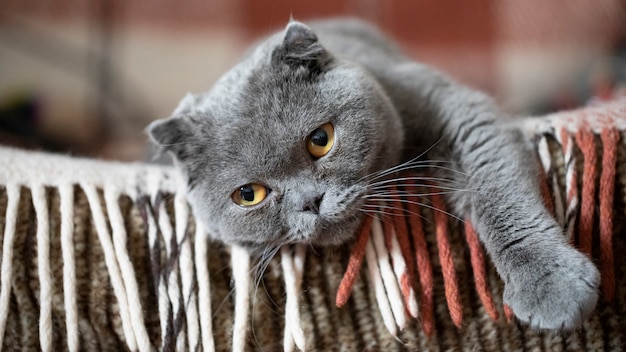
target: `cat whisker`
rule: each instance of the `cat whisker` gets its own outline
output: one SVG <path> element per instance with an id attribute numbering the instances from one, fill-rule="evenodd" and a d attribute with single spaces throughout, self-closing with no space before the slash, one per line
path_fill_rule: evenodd
<path id="1" fill-rule="evenodd" d="M 319 257 L 320 256 L 319 251 L 318 253 L 315 247 L 312 243 L 309 242 L 308 245 L 311 250 L 312 253 Z"/>
<path id="2" fill-rule="evenodd" d="M 274 306 L 277 307 L 276 302 L 271 297 L 264 282 L 263 277 L 271 261 L 277 252 L 278 246 L 267 245 L 264 249 L 256 264 L 251 268 L 250 272 L 254 271 L 255 285 L 254 293 L 252 297 L 252 312 L 254 312 L 257 301 L 258 293 L 258 289 L 261 283 L 262 283 L 267 296 Z M 255 324 L 254 323 L 255 314 L 251 314 L 251 333 L 255 342 L 257 347 L 261 348 L 261 343 L 254 328 Z M 277 315 L 281 315 L 277 311 L 266 302 L 264 301 L 265 306 L 272 312 Z"/>
<path id="3" fill-rule="evenodd" d="M 280 246 L 273 246 L 269 245 L 264 248 L 262 253 L 254 267 L 250 269 L 251 274 L 253 274 L 255 278 L 255 287 L 252 299 L 252 311 L 254 311 L 257 300 L 259 286 L 262 284 L 267 296 L 273 307 L 265 301 L 264 302 L 265 306 L 273 313 L 277 315 L 281 315 L 281 313 L 277 311 L 278 305 L 271 296 L 263 279 L 265 272 L 276 254 L 280 248 Z M 252 314 L 251 329 L 252 336 L 258 347 L 262 346 L 254 329 L 254 320 L 255 314 Z"/>
<path id="4" fill-rule="evenodd" d="M 451 134 L 451 131 L 444 131 L 437 141 L 436 141 L 429 147 L 421 153 L 415 157 L 401 164 L 395 166 L 388 169 L 378 171 L 373 173 L 357 181 L 362 181 L 370 176 L 374 177 L 368 181 L 372 181 L 390 174 L 394 172 L 397 172 L 412 168 L 417 168 L 414 166 L 422 165 L 430 163 L 430 166 L 435 167 L 437 166 L 437 163 L 454 163 L 450 161 L 436 160 L 419 160 L 433 149 L 446 137 Z M 460 171 L 449 168 L 440 167 L 449 171 L 460 173 L 468 178 L 470 176 Z"/>
<path id="5" fill-rule="evenodd" d="M 418 181 L 429 181 L 445 183 L 448 182 L 454 182 L 451 180 L 439 177 L 419 176 L 407 176 L 405 177 L 401 177 L 390 179 L 383 180 L 375 182 L 370 184 L 369 187 L 376 187 L 376 186 L 388 184 L 401 181 L 409 181 L 413 180 Z M 429 184 L 416 184 L 416 186 L 432 186 Z"/>
<path id="6" fill-rule="evenodd" d="M 271 261 L 278 252 L 280 250 L 280 246 L 272 246 L 270 245 L 264 249 L 262 254 L 257 264 L 254 268 L 255 272 L 254 271 L 255 283 L 255 295 L 262 280 L 266 270 L 269 265 Z"/>
<path id="7" fill-rule="evenodd" d="M 412 215 L 421 215 L 416 213 L 415 213 L 403 208 L 390 205 L 383 205 L 365 204 L 360 210 L 364 212 L 369 212 L 373 211 L 383 215 L 396 216 L 406 216 L 407 214 Z M 404 214 L 399 214 L 391 212 L 387 212 L 384 210 L 399 210 Z"/>
<path id="8" fill-rule="evenodd" d="M 433 165 L 432 168 L 443 170 L 453 173 L 461 175 L 465 177 L 471 177 L 471 175 L 460 170 L 448 167 L 437 165 Z"/>
<path id="9" fill-rule="evenodd" d="M 396 201 L 403 203 L 412 204 L 418 205 L 418 206 L 427 208 L 432 209 L 432 210 L 441 212 L 461 222 L 461 223 L 465 223 L 464 219 L 461 218 L 447 211 L 438 208 L 431 205 L 419 202 L 403 199 L 397 199 Z M 385 199 L 383 198 L 371 198 L 368 200 L 373 201 L 385 201 Z M 365 204 L 366 206 L 369 204 Z"/>
<path id="10" fill-rule="evenodd" d="M 386 216 L 403 216 L 403 214 L 397 214 L 380 210 L 372 209 L 359 208 L 358 210 L 363 213 L 369 216 L 379 215 Z"/>
<path id="11" fill-rule="evenodd" d="M 393 170 L 388 169 L 386 170 L 381 170 L 385 172 L 370 178 L 367 180 L 370 182 L 381 179 L 393 174 L 397 174 L 401 172 L 409 170 L 430 169 L 436 169 L 445 170 L 453 173 L 462 174 L 465 178 L 469 176 L 462 172 L 449 167 L 442 166 L 437 163 L 424 163 L 416 164 L 409 164 Z"/>
<path id="12" fill-rule="evenodd" d="M 471 192 L 475 191 L 474 189 L 464 188 L 458 188 L 446 185 L 426 184 L 403 183 L 397 184 L 381 185 L 374 187 L 367 188 L 372 191 L 380 191 L 391 190 L 391 193 L 415 193 L 408 190 L 403 190 L 397 188 L 401 187 L 409 189 L 423 189 L 421 188 L 430 189 L 448 190 L 455 191 L 462 191 Z M 370 195 L 374 192 L 369 192 Z"/>
<path id="13" fill-rule="evenodd" d="M 387 169 L 380 170 L 365 176 L 357 181 L 362 181 L 367 178 L 371 177 L 370 181 L 384 177 L 388 175 L 410 169 L 427 168 L 433 167 L 438 165 L 438 163 L 452 163 L 451 161 L 439 160 L 424 160 L 418 161 L 413 159 L 406 162 Z"/>
<path id="14" fill-rule="evenodd" d="M 254 276 L 255 284 L 255 296 L 261 283 L 263 281 L 263 277 L 271 261 L 278 251 L 280 247 L 268 245 L 263 251 L 257 262 L 250 270 L 250 275 Z"/>
<path id="15" fill-rule="evenodd" d="M 263 276 L 273 258 L 280 249 L 280 247 L 268 245 L 263 251 L 256 264 L 251 267 L 248 272 L 249 275 L 254 278 L 254 294 L 252 298 L 252 304 L 253 310 L 256 303 L 259 287 L 262 283 L 268 298 L 270 299 L 275 308 L 279 306 L 273 300 L 267 289 L 263 280 Z M 224 304 L 231 299 L 232 295 L 235 294 L 235 287 L 232 287 L 228 292 L 224 298 L 216 308 L 212 318 L 215 318 Z M 266 304 L 269 309 L 276 314 L 279 315 L 282 313 L 277 312 L 274 308 Z M 226 266 L 217 272 L 219 273 L 229 268 Z"/>
<path id="16" fill-rule="evenodd" d="M 158 148 L 159 147 L 164 148 L 169 147 L 183 145 L 188 145 L 194 144 L 193 142 L 183 141 L 179 142 L 173 143 L 167 143 L 159 144 Z"/>
<path id="17" fill-rule="evenodd" d="M 226 302 L 230 300 L 232 296 L 235 292 L 235 290 L 234 286 L 233 286 L 218 305 L 215 309 L 212 314 L 212 319 L 216 319 L 217 316 L 220 310 L 224 305 Z M 228 269 L 228 266 L 225 266 L 216 273 L 219 273 Z"/>
<path id="18" fill-rule="evenodd" d="M 445 131 L 440 137 L 437 141 L 436 141 L 429 147 L 421 153 L 415 157 L 406 162 L 403 163 L 399 165 L 386 170 L 388 172 L 394 172 L 395 170 L 393 171 L 389 171 L 395 168 L 400 168 L 410 164 L 413 163 L 417 164 L 423 162 L 419 160 L 420 159 L 437 146 L 445 137 L 451 133 L 450 131 Z M 424 162 L 428 162 L 428 160 L 424 161 Z M 384 170 L 383 173 L 385 172 Z"/>
<path id="19" fill-rule="evenodd" d="M 424 162 L 414 163 L 403 165 L 405 164 L 401 164 L 389 169 L 380 170 L 378 173 L 372 174 L 361 179 L 370 182 L 382 179 L 390 175 L 398 174 L 404 171 L 411 170 L 430 169 L 434 169 L 455 170 L 450 168 L 440 165 L 435 162 Z"/>
<path id="20" fill-rule="evenodd" d="M 445 195 L 457 193 L 456 189 L 449 191 L 434 192 L 420 193 L 407 193 L 403 194 L 389 193 L 374 193 L 366 195 L 362 198 L 369 199 L 377 199 L 382 198 L 388 201 L 400 200 L 403 198 L 418 198 L 436 195 Z"/>
<path id="21" fill-rule="evenodd" d="M 382 210 L 362 208 L 358 210 L 368 216 L 372 217 L 376 215 L 379 215 L 383 217 L 382 219 L 393 216 L 394 217 L 405 217 L 408 213 L 412 216 L 417 216 L 423 220 L 431 224 L 435 224 L 431 220 L 418 213 L 412 212 L 406 209 L 390 206 L 383 206 L 380 208 L 387 208 L 390 210 L 397 210 L 401 212 L 401 214 L 399 214 Z"/>

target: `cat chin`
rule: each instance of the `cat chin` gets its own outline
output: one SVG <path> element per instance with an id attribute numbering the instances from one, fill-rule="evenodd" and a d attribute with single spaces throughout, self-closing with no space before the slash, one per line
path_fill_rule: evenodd
<path id="1" fill-rule="evenodd" d="M 302 242 L 318 246 L 338 246 L 350 241 L 356 236 L 356 232 L 361 222 L 361 216 L 352 216 L 341 221 L 332 223 L 328 222 L 319 225 L 322 230 L 310 236 Z"/>

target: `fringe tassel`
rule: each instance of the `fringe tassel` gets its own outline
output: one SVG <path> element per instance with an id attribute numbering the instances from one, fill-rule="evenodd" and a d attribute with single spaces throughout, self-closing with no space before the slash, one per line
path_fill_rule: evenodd
<path id="1" fill-rule="evenodd" d="M 576 134 L 576 140 L 583 154 L 584 160 L 584 165 L 582 191 L 581 212 L 579 221 L 578 244 L 580 251 L 591 257 L 592 251 L 592 236 L 595 208 L 595 200 L 597 169 L 597 157 L 595 141 L 595 136 L 589 129 L 581 128 Z"/>
<path id="2" fill-rule="evenodd" d="M 84 191 L 90 207 L 99 240 L 103 250 L 105 262 L 111 281 L 114 293 L 119 304 L 121 321 L 124 334 L 129 350 L 134 351 L 138 348 L 131 321 L 127 296 L 121 273 L 117 261 L 114 247 L 111 241 L 111 236 L 105 218 L 98 194 L 94 185 L 81 184 L 81 187 Z M 33 199 L 35 198 L 33 192 Z"/>
<path id="3" fill-rule="evenodd" d="M 538 156 L 543 168 L 542 167 L 543 174 L 540 181 L 541 190 L 547 207 L 556 218 L 558 223 L 563 227 L 565 222 L 562 198 L 558 184 L 554 165 L 548 145 L 547 137 L 545 134 L 540 137 L 537 147 Z M 548 190 L 552 190 L 552 196 L 548 196 L 551 194 Z"/>
<path id="4" fill-rule="evenodd" d="M 145 219 L 145 223 L 147 227 L 146 231 L 148 235 L 148 243 L 150 254 L 150 263 L 152 274 L 153 282 L 158 303 L 159 318 L 161 334 L 161 344 L 160 349 L 164 351 L 172 351 L 171 340 L 169 332 L 172 324 L 171 319 L 171 313 L 166 284 L 162 277 L 161 268 L 161 253 L 159 237 L 159 231 L 153 209 L 150 204 L 150 201 L 147 196 L 141 198 L 138 202 L 143 215 Z"/>
<path id="5" fill-rule="evenodd" d="M 361 266 L 366 250 L 372 224 L 373 217 L 369 216 L 365 216 L 363 223 L 361 226 L 356 242 L 352 246 L 352 250 L 346 270 L 337 290 L 336 299 L 336 305 L 339 309 L 344 306 L 349 298 L 355 282 L 360 270 Z"/>
<path id="6" fill-rule="evenodd" d="M 413 236 L 414 250 L 416 254 L 416 262 L 419 274 L 420 288 L 421 286 L 420 297 L 420 310 L 422 317 L 423 330 L 427 336 L 432 336 L 434 332 L 433 276 L 432 266 L 429 255 L 419 208 L 415 202 L 409 202 L 407 206 L 409 213 L 414 215 L 409 218 Z"/>
<path id="7" fill-rule="evenodd" d="M 144 322 L 143 310 L 139 296 L 139 289 L 134 269 L 128 253 L 126 249 L 127 239 L 127 235 L 123 217 L 120 210 L 118 200 L 119 202 L 120 193 L 112 187 L 107 187 L 104 192 L 106 206 L 112 231 L 113 244 L 117 261 L 119 265 L 128 300 L 130 322 L 135 338 L 137 342 L 139 351 L 148 352 L 153 348 L 150 342 Z"/>
<path id="8" fill-rule="evenodd" d="M 388 300 L 393 314 L 395 323 L 397 327 L 403 330 L 406 325 L 406 319 L 403 296 L 399 287 L 398 282 L 390 262 L 390 254 L 385 244 L 385 237 L 380 220 L 377 216 L 373 221 L 372 233 L 374 249 L 376 253 L 376 260 L 386 293 L 386 297 Z"/>
<path id="9" fill-rule="evenodd" d="M 12 286 L 12 273 L 13 247 L 14 242 L 18 207 L 20 200 L 20 187 L 12 183 L 6 185 L 6 189 L 8 200 L 5 219 L 5 223 L 1 263 L 0 292 L 0 312 L 8 312 L 9 303 Z M 0 348 L 2 348 L 8 314 L 0 314 Z"/>
<path id="10" fill-rule="evenodd" d="M 507 322 L 511 323 L 512 322 L 514 318 L 514 314 L 512 310 L 509 305 L 504 304 L 503 307 L 504 314 L 507 321 Z"/>
<path id="11" fill-rule="evenodd" d="M 206 299 L 199 299 L 198 305 L 199 309 L 200 328 L 202 339 L 202 351 L 211 352 L 215 352 L 215 344 L 212 329 L 212 317 L 211 298 L 210 280 L 208 268 L 208 237 L 203 228 L 202 223 L 196 222 L 196 232 L 194 241 L 196 272 L 198 288 L 198 297 L 202 297 Z"/>
<path id="12" fill-rule="evenodd" d="M 574 148 L 574 143 L 571 136 L 569 134 L 565 129 L 561 129 L 560 132 L 555 134 L 561 144 L 564 155 L 565 173 L 566 203 L 565 216 L 566 238 L 572 243 L 574 243 L 574 238 L 575 224 L 578 213 L 578 189 L 576 163 Z"/>
<path id="13" fill-rule="evenodd" d="M 284 276 L 286 296 L 285 313 L 285 326 L 283 346 L 285 351 L 293 351 L 295 345 L 302 351 L 306 351 L 306 343 L 304 334 L 301 323 L 298 299 L 303 273 L 304 263 L 306 252 L 305 246 L 297 245 L 294 252 L 287 246 L 281 247 L 281 264 Z"/>
<path id="14" fill-rule="evenodd" d="M 250 304 L 249 300 L 250 296 L 250 278 L 249 274 L 250 266 L 250 258 L 248 252 L 243 248 L 236 246 L 231 246 L 231 255 L 232 277 L 234 281 L 235 295 L 235 307 L 233 329 L 233 337 L 232 350 L 235 352 L 243 352 L 246 348 L 247 335 L 249 318 Z"/>
<path id="15" fill-rule="evenodd" d="M 174 203 L 176 226 L 176 240 L 180 247 L 179 269 L 181 277 L 183 304 L 182 308 L 185 312 L 185 324 L 188 340 L 187 345 L 189 349 L 194 351 L 198 349 L 200 345 L 200 333 L 198 323 L 198 317 L 197 298 L 195 292 L 195 284 L 193 272 L 193 257 L 188 229 L 189 209 L 185 198 L 182 192 L 178 192 L 175 197 Z M 211 296 L 206 296 L 208 300 Z"/>
<path id="16" fill-rule="evenodd" d="M 295 255 L 293 259 L 296 281 L 295 292 L 299 293 L 301 289 L 304 272 L 305 263 L 307 250 L 306 246 L 302 245 L 295 245 Z M 306 341 L 304 337 L 304 333 L 299 320 L 294 326 L 298 330 L 297 334 L 300 335 L 300 331 L 302 331 L 301 343 L 299 344 L 295 334 L 294 335 L 294 340 L 299 349 L 304 352 L 306 349 Z M 296 302 L 298 314 L 300 305 Z"/>
<path id="17" fill-rule="evenodd" d="M 198 299 L 195 293 L 194 262 L 190 239 L 187 234 L 189 211 L 184 195 L 178 193 L 174 203 L 176 226 L 173 230 L 161 195 L 157 191 L 153 197 L 158 216 L 156 220 L 152 208 L 143 196 L 138 199 L 140 212 L 146 221 L 151 252 L 151 258 L 159 302 L 159 313 L 162 324 L 162 350 L 196 350 L 215 351 L 211 323 L 210 300 L 203 300 L 198 315 Z M 106 210 L 102 208 L 100 196 L 94 185 L 81 184 L 88 201 L 99 241 L 103 249 L 106 263 L 115 296 L 118 302 L 125 342 L 130 350 L 149 351 L 154 349 L 147 333 L 135 272 L 126 247 L 127 233 L 119 205 L 120 192 L 114 187 L 104 187 L 104 202 Z M 38 274 L 40 281 L 40 311 L 39 326 L 40 344 L 42 351 L 52 351 L 52 280 L 50 270 L 50 228 L 46 190 L 43 185 L 35 185 L 30 187 L 37 221 L 37 252 Z M 74 189 L 70 183 L 59 186 L 61 225 L 60 241 L 63 258 L 63 284 L 68 350 L 77 351 L 80 347 L 78 323 L 76 280 L 73 237 Z M 6 185 L 8 199 L 3 249 L 2 276 L 2 290 L 0 294 L 0 309 L 7 309 L 11 288 L 11 264 L 15 223 L 20 196 L 18 185 Z M 210 297 L 206 249 L 207 240 L 201 226 L 198 226 L 199 238 L 195 251 L 199 265 L 204 263 L 204 269 L 196 270 L 203 283 L 197 290 L 206 297 Z M 302 277 L 304 249 L 298 249 L 298 258 L 294 258 L 294 266 L 298 268 L 296 293 Z M 168 260 L 165 266 L 161 266 L 159 233 L 162 235 Z M 0 317 L 0 346 L 6 325 L 6 314 Z M 240 327 L 247 324 L 247 318 L 240 318 L 237 323 Z M 235 253 L 234 261 L 239 262 L 243 256 Z"/>
<path id="18" fill-rule="evenodd" d="M 475 286 L 480 299 L 487 313 L 491 319 L 496 320 L 498 319 L 498 313 L 491 294 L 487 281 L 485 269 L 485 263 L 481 245 L 480 244 L 478 237 L 468 218 L 466 219 L 465 224 L 466 241 L 470 250 L 471 263 L 474 276 Z"/>
<path id="19" fill-rule="evenodd" d="M 415 292 L 413 284 L 416 277 L 415 266 L 412 258 L 408 227 L 406 222 L 406 218 L 403 213 L 404 207 L 398 196 L 394 196 L 391 201 L 393 216 L 393 226 L 391 231 L 385 230 L 387 238 L 387 245 L 390 249 L 395 248 L 392 252 L 396 254 L 393 258 L 394 269 L 398 278 L 400 287 L 405 300 L 405 304 L 410 317 L 417 318 L 419 313 Z M 393 186 L 389 189 L 391 194 L 399 194 L 398 189 Z"/>
<path id="20" fill-rule="evenodd" d="M 52 280 L 50 268 L 50 256 L 49 213 L 45 188 L 41 185 L 32 186 L 32 201 L 36 213 L 37 227 L 36 233 L 37 247 L 37 259 L 38 273 L 40 284 L 40 307 L 39 326 L 40 344 L 42 351 L 52 351 Z"/>
<path id="21" fill-rule="evenodd" d="M 410 316 L 416 317 L 417 312 L 411 309 L 411 283 L 404 281 L 414 270 L 419 273 L 420 291 L 419 303 L 424 332 L 430 337 L 434 330 L 434 319 L 432 266 L 422 227 L 419 207 L 416 202 L 406 201 L 406 212 L 412 215 L 408 218 L 413 238 L 413 250 L 407 250 L 408 237 L 403 236 L 408 230 L 402 212 L 404 208 L 400 199 L 391 199 L 389 208 L 394 220 L 386 221 L 382 229 L 377 217 L 364 224 L 353 248 L 348 267 L 337 292 L 337 307 L 343 306 L 349 297 L 365 251 L 375 293 L 385 325 L 394 336 L 406 321 L 402 318 L 398 320 L 400 308 L 393 303 L 402 300 Z M 572 238 L 578 211 L 578 192 L 573 140 L 563 128 L 556 140 L 562 142 L 566 172 L 566 197 L 561 197 L 555 168 L 550 152 L 546 135 L 538 142 L 538 150 L 544 175 L 540 183 L 547 208 L 557 217 L 559 222 L 566 228 L 567 236 Z M 614 193 L 619 132 L 615 129 L 610 130 L 604 129 L 601 136 L 604 147 L 600 187 L 601 257 L 601 270 L 603 278 L 603 297 L 608 300 L 614 299 L 614 279 L 612 240 L 612 209 Z M 430 194 L 436 229 L 436 237 L 444 282 L 446 298 L 453 323 L 460 328 L 463 318 L 457 279 L 448 238 L 447 217 L 442 196 L 433 190 Z M 597 154 L 594 133 L 581 127 L 574 137 L 584 156 L 584 167 L 582 201 L 582 210 L 580 218 L 579 244 L 583 252 L 591 256 Z M 494 320 L 498 319 L 498 312 L 486 280 L 485 263 L 481 245 L 471 224 L 467 221 L 465 225 L 466 240 L 470 249 L 470 254 L 477 292 L 488 315 Z M 510 307 L 503 305 L 505 319 L 511 322 L 514 316 Z M 368 242 L 370 226 L 374 244 Z M 390 275 L 391 270 L 396 278 L 392 286 Z M 416 267 L 411 262 L 415 252 Z M 388 269 L 390 262 L 394 270 Z"/>
<path id="22" fill-rule="evenodd" d="M 408 272 L 406 259 L 411 257 L 405 257 L 398 240 L 399 237 L 392 224 L 387 218 L 383 225 L 383 232 L 385 236 L 385 243 L 387 251 L 390 254 L 392 267 L 403 298 L 407 311 L 411 317 L 416 318 L 418 317 L 418 308 L 417 303 L 412 285 L 412 281 Z M 396 219 L 394 216 L 394 223 Z"/>
<path id="23" fill-rule="evenodd" d="M 602 275 L 602 293 L 605 300 L 610 302 L 614 299 L 615 285 L 614 263 L 613 250 L 613 209 L 616 171 L 617 155 L 617 145 L 620 139 L 619 132 L 615 129 L 604 128 L 601 133 L 601 138 L 603 146 L 602 168 L 600 182 L 600 248 L 601 252 L 600 257 L 600 267 Z"/>
<path id="24" fill-rule="evenodd" d="M 458 284 L 448 237 L 447 216 L 444 212 L 445 207 L 443 197 L 434 190 L 433 190 L 431 198 L 434 209 L 435 207 L 434 215 L 436 227 L 436 233 L 437 243 L 444 281 L 446 299 L 448 304 L 448 308 L 453 322 L 457 328 L 461 327 L 463 319 L 459 293 Z"/>
<path id="25" fill-rule="evenodd" d="M 166 209 L 166 205 L 164 201 L 159 201 L 157 207 L 159 228 L 162 235 L 166 251 L 166 256 L 167 260 L 163 275 L 163 279 L 167 286 L 168 303 L 171 307 L 172 317 L 172 327 L 170 336 L 175 345 L 176 351 L 181 351 L 184 347 L 185 339 L 185 333 L 182 328 L 184 316 L 184 308 L 182 295 L 180 290 L 178 277 L 179 273 L 178 267 L 179 255 L 179 248 L 170 219 Z M 162 194 L 157 197 L 162 199 Z"/>
<path id="26" fill-rule="evenodd" d="M 64 304 L 65 309 L 68 351 L 73 352 L 77 352 L 79 348 L 78 315 L 77 300 L 75 251 L 73 239 L 74 227 L 74 186 L 71 184 L 66 184 L 59 187 L 61 222 L 61 246 L 63 261 L 63 282 Z"/>
<path id="27" fill-rule="evenodd" d="M 162 181 L 160 177 L 156 175 L 151 175 L 147 181 L 147 192 L 149 196 L 142 198 L 146 214 L 146 219 L 151 262 L 151 266 L 158 304 L 160 328 L 161 328 L 161 344 L 160 349 L 163 351 L 175 351 L 176 346 L 174 320 L 168 285 L 168 267 L 169 257 L 167 247 L 169 245 L 164 236 L 163 231 L 160 225 L 162 214 L 163 216 L 166 209 L 161 207 L 164 200 L 160 190 L 160 186 Z M 166 247 L 166 263 L 162 263 L 161 252 L 161 239 Z"/>
<path id="28" fill-rule="evenodd" d="M 371 281 L 374 288 L 375 297 L 385 326 L 392 336 L 397 336 L 397 328 L 393 313 L 386 295 L 385 289 L 381 273 L 378 267 L 377 256 L 374 246 L 371 241 L 367 241 L 365 251 L 366 261 Z M 374 217 L 372 224 L 372 233 L 377 226 L 376 225 L 380 226 L 377 217 Z"/>

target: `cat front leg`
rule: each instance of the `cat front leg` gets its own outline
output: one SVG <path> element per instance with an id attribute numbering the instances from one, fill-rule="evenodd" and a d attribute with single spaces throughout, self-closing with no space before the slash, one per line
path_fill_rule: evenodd
<path id="1" fill-rule="evenodd" d="M 467 150 L 462 151 L 459 157 L 470 176 L 469 187 L 476 190 L 468 195 L 472 220 L 498 271 L 505 281 L 504 302 L 509 305 L 518 318 L 534 327 L 549 329 L 570 329 L 579 325 L 594 309 L 598 296 L 597 290 L 600 279 L 599 273 L 589 258 L 569 245 L 563 234 L 563 230 L 545 208 L 539 189 L 536 164 L 531 152 L 526 146 L 520 132 L 509 126 L 499 126 L 497 123 L 470 133 L 467 140 L 492 145 L 482 152 L 495 155 L 481 157 Z"/>
<path id="2" fill-rule="evenodd" d="M 593 310 L 597 302 L 600 277 L 598 271 L 589 258 L 567 243 L 562 229 L 545 208 L 539 189 L 537 163 L 530 147 L 520 131 L 502 119 L 502 114 L 488 97 L 481 93 L 465 87 L 422 65 L 410 63 L 395 68 L 396 85 L 389 90 L 403 116 L 407 143 L 423 146 L 424 142 L 437 145 L 432 151 L 436 156 L 449 158 L 465 176 L 462 180 L 467 191 L 460 192 L 450 199 L 460 216 L 469 216 L 496 268 L 505 283 L 504 302 L 509 305 L 518 318 L 534 327 L 544 329 L 569 329 L 578 326 Z"/>

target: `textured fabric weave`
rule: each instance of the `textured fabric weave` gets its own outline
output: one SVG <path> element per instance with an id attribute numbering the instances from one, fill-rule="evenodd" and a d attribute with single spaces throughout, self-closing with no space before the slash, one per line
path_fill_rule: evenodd
<path id="1" fill-rule="evenodd" d="M 38 232 L 37 187 L 14 180 L 19 190 L 12 250 L 11 281 L 6 312 L 1 312 L 6 319 L 2 345 L 2 351 L 66 350 L 71 349 L 117 351 L 150 347 L 162 350 L 205 350 L 228 351 L 232 350 L 236 297 L 232 276 L 231 249 L 210 241 L 203 236 L 197 237 L 193 217 L 184 212 L 172 187 L 136 187 L 132 192 L 120 191 L 114 207 L 105 195 L 110 185 L 95 183 L 97 200 L 101 207 L 108 233 L 114 245 L 118 245 L 113 211 L 119 209 L 126 237 L 121 237 L 126 248 L 114 250 L 122 288 L 116 292 L 111 263 L 105 258 L 108 252 L 96 225 L 95 204 L 88 199 L 89 186 L 72 184 L 72 209 L 77 345 L 69 337 L 66 312 L 62 242 L 62 187 L 51 184 L 45 185 L 43 194 L 49 227 L 49 263 L 45 265 L 50 275 L 50 329 L 41 326 L 42 307 L 49 304 L 43 298 Z M 351 246 L 329 249 L 308 247 L 299 296 L 300 318 L 308 350 L 379 351 L 496 351 L 507 350 L 530 351 L 618 351 L 626 349 L 626 246 L 624 231 L 626 219 L 626 133 L 617 123 L 607 123 L 619 137 L 616 151 L 616 173 L 611 181 L 615 187 L 610 205 L 613 230 L 610 244 L 614 258 L 608 263 L 601 242 L 601 219 L 602 186 L 592 193 L 592 224 L 589 248 L 598 265 L 602 263 L 603 283 L 609 265 L 613 270 L 613 294 L 601 299 L 593 316 L 578 330 L 566 333 L 536 331 L 506 320 L 501 301 L 503 285 L 487 258 L 485 284 L 490 293 L 499 318 L 491 319 L 476 288 L 471 254 L 463 224 L 453 219 L 446 220 L 463 319 L 460 329 L 455 326 L 448 309 L 433 210 L 421 208 L 427 250 L 432 267 L 433 299 L 432 336 L 424 332 L 423 310 L 394 338 L 384 324 L 371 280 L 365 267 L 357 275 L 350 297 L 342 308 L 337 308 L 335 298 L 351 254 Z M 600 131 L 588 126 L 559 124 L 565 117 L 539 122 L 532 122 L 536 144 L 545 143 L 551 163 L 546 176 L 552 202 L 561 203 L 562 213 L 566 215 L 567 202 L 568 186 L 567 146 L 563 145 L 562 131 L 570 134 L 575 165 L 575 183 L 584 199 L 585 156 L 574 134 L 583 129 L 590 132 L 597 158 L 595 184 L 600 185 L 603 157 L 607 152 Z M 261 280 L 250 281 L 250 313 L 244 342 L 246 350 L 283 351 L 286 300 L 283 268 L 279 254 L 268 266 Z M 5 262 L 8 216 L 12 201 L 9 165 L 3 165 L 0 192 L 0 245 Z M 139 314 L 132 306 L 122 308 L 118 297 L 125 297 L 126 305 L 133 300 L 120 251 L 128 253 L 144 322 L 125 321 L 121 316 Z M 199 258 L 206 254 L 209 282 L 200 282 Z M 210 303 L 210 333 L 201 325 L 206 301 Z M 573 242 L 580 244 L 581 216 L 576 216 Z M 209 288 L 209 297 L 198 295 L 199 287 Z M 42 347 L 42 333 L 48 333 L 49 345 Z M 616 107 L 626 117 L 626 103 Z M 198 241 L 206 241 L 206 252 L 198 246 Z M 566 120 L 575 119 L 577 112 L 570 112 Z M 142 324 L 148 340 L 142 338 Z M 73 160 L 67 159 L 68 167 L 72 168 Z"/>

